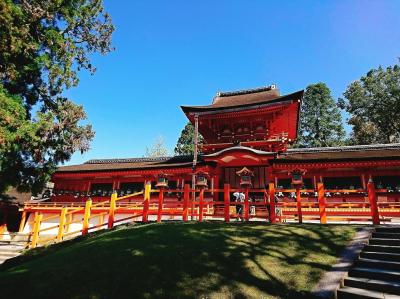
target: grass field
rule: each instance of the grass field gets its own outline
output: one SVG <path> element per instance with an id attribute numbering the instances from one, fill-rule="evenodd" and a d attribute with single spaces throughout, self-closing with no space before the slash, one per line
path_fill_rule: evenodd
<path id="1" fill-rule="evenodd" d="M 0 275 L 1 298 L 186 298 L 310 298 L 308 293 L 318 281 L 324 271 L 328 270 L 349 240 L 353 237 L 357 227 L 348 225 L 279 224 L 275 225 L 251 223 L 243 224 L 206 223 L 179 223 L 134 225 L 112 231 L 97 233 L 78 241 L 72 241 L 36 250 L 24 257 L 26 261 L 15 267 L 1 270 Z"/>

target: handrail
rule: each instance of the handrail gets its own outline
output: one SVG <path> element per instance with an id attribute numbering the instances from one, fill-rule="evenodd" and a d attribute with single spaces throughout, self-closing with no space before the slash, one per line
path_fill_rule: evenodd
<path id="1" fill-rule="evenodd" d="M 145 192 L 144 191 L 140 191 L 135 193 L 134 193 L 120 197 L 117 197 L 116 200 L 117 201 L 131 197 L 139 195 L 141 195 Z"/>
<path id="2" fill-rule="evenodd" d="M 34 240 L 31 244 L 42 243 L 46 240 L 60 241 L 64 237 L 76 234 L 83 234 L 101 227 L 111 228 L 117 223 L 141 217 L 141 221 L 147 222 L 149 216 L 157 216 L 157 221 L 161 221 L 163 216 L 181 216 L 184 222 L 191 216 L 202 222 L 203 217 L 212 217 L 223 218 L 227 223 L 232 218 L 238 217 L 236 206 L 243 206 L 244 211 L 242 217 L 248 220 L 259 218 L 273 222 L 285 220 L 301 222 L 303 218 L 308 219 L 320 219 L 321 223 L 326 223 L 326 219 L 333 217 L 347 219 L 351 221 L 355 219 L 364 219 L 376 221 L 371 215 L 380 215 L 381 219 L 400 217 L 400 196 L 396 193 L 388 193 L 385 201 L 381 201 L 378 197 L 379 192 L 388 190 L 380 189 L 373 190 L 369 182 L 367 189 L 324 189 L 320 182 L 317 189 L 290 189 L 275 188 L 273 183 L 269 183 L 269 188 L 251 188 L 246 190 L 225 185 L 223 189 L 217 188 L 203 190 L 192 188 L 187 184 L 181 189 L 152 190 L 147 184 L 145 190 L 118 197 L 114 192 L 111 199 L 93 203 L 89 201 L 79 203 L 73 202 L 57 202 L 50 205 L 45 204 L 33 206 L 28 204 L 24 207 L 31 208 L 35 214 L 35 220 L 24 223 L 34 224 L 34 232 L 30 232 Z M 59 228 L 57 238 L 38 239 L 39 233 Z M 242 202 L 232 201 L 234 191 L 250 194 L 249 198 Z M 40 223 L 56 218 L 60 218 L 59 224 L 40 229 Z M 40 210 L 45 210 L 46 206 L 59 209 L 49 209 L 51 213 L 58 213 L 44 218 Z M 71 224 L 82 224 L 82 229 L 74 231 L 68 231 Z M 119 218 L 124 213 L 126 217 L 115 219 L 115 212 L 119 212 Z M 74 220 L 74 214 L 83 212 L 79 216 Z M 89 224 L 89 220 L 99 218 L 98 223 L 95 219 Z M 104 215 L 108 215 L 108 219 L 103 219 Z M 64 229 L 69 232 L 64 233 Z"/>

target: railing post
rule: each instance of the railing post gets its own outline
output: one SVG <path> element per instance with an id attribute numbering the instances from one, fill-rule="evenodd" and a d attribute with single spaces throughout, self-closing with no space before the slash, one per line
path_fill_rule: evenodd
<path id="1" fill-rule="evenodd" d="M 320 222 L 321 224 L 325 224 L 327 223 L 326 206 L 325 192 L 324 185 L 321 181 L 317 184 L 318 200 L 320 216 Z"/>
<path id="2" fill-rule="evenodd" d="M 269 185 L 269 200 L 270 210 L 269 208 L 270 223 L 276 223 L 276 219 L 275 204 L 275 184 L 272 182 L 270 182 Z"/>
<path id="3" fill-rule="evenodd" d="M 163 209 L 164 192 L 163 188 L 160 188 L 159 193 L 158 203 L 158 207 L 157 222 L 161 222 Z"/>
<path id="4" fill-rule="evenodd" d="M 110 203 L 109 211 L 108 222 L 108 229 L 109 229 L 113 228 L 114 222 L 115 213 L 116 205 L 117 193 L 115 192 L 113 192 L 111 196 Z"/>
<path id="5" fill-rule="evenodd" d="M 39 237 L 39 232 L 43 215 L 36 212 L 35 215 L 34 222 L 32 239 L 31 248 L 35 248 L 37 245 Z"/>
<path id="6" fill-rule="evenodd" d="M 229 223 L 230 221 L 230 184 L 228 183 L 229 184 L 224 184 L 224 214 L 225 222 Z"/>
<path id="7" fill-rule="evenodd" d="M 27 211 L 26 213 L 25 209 L 22 213 L 20 224 L 19 228 L 19 232 L 23 232 L 26 220 Z"/>
<path id="8" fill-rule="evenodd" d="M 59 227 L 58 233 L 57 236 L 57 242 L 61 242 L 63 238 L 64 231 L 64 227 L 66 218 L 67 208 L 62 208 L 60 216 Z"/>
<path id="9" fill-rule="evenodd" d="M 92 200 L 90 199 L 89 198 L 86 202 L 85 206 L 83 222 L 82 227 L 82 235 L 86 235 L 88 233 L 89 225 L 89 219 L 91 212 Z"/>
<path id="10" fill-rule="evenodd" d="M 142 222 L 148 222 L 149 205 L 150 199 L 151 186 L 151 182 L 150 181 L 146 183 L 145 187 L 144 196 L 143 209 L 142 218 Z"/>
<path id="11" fill-rule="evenodd" d="M 297 204 L 298 218 L 298 222 L 300 223 L 304 222 L 302 220 L 302 211 L 301 200 L 300 185 L 296 185 L 296 200 Z"/>
<path id="12" fill-rule="evenodd" d="M 245 192 L 245 196 L 244 211 L 244 215 L 245 221 L 249 221 L 249 192 L 248 188 L 246 188 Z"/>
<path id="13" fill-rule="evenodd" d="M 183 208 L 183 216 L 182 214 L 183 221 L 187 221 L 188 219 L 189 206 L 190 192 L 190 186 L 189 184 L 185 184 L 184 187 Z"/>
<path id="14" fill-rule="evenodd" d="M 3 236 L 5 232 L 7 227 L 6 223 L 4 223 L 0 225 L 0 240 L 4 239 L 3 238 Z"/>
<path id="15" fill-rule="evenodd" d="M 3 239 L 4 234 L 7 229 L 7 225 L 8 211 L 6 211 L 8 210 L 4 211 L 3 215 L 2 224 L 0 226 L 0 240 Z"/>
<path id="16" fill-rule="evenodd" d="M 203 220 L 203 214 L 204 210 L 203 212 L 204 206 L 204 189 L 202 188 L 200 189 L 199 198 L 199 218 L 198 218 L 201 223 Z"/>
<path id="17" fill-rule="evenodd" d="M 378 206 L 377 205 L 377 198 L 374 183 L 372 179 L 373 178 L 370 178 L 367 185 L 368 189 L 368 198 L 370 203 L 370 207 L 371 211 L 372 221 L 374 225 L 379 225 L 380 223 Z"/>

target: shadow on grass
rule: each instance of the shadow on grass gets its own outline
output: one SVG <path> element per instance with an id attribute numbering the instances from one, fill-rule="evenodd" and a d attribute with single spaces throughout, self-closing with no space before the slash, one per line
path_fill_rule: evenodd
<path id="1" fill-rule="evenodd" d="M 324 271 L 328 270 L 344 247 L 354 234 L 356 227 L 335 225 L 274 225 L 253 223 L 239 224 L 209 223 L 182 223 L 172 223 L 139 225 L 113 231 L 95 234 L 80 241 L 72 241 L 38 250 L 22 258 L 25 263 L 0 271 L 0 285 L 4 298 L 310 298 L 309 292 L 318 281 Z"/>

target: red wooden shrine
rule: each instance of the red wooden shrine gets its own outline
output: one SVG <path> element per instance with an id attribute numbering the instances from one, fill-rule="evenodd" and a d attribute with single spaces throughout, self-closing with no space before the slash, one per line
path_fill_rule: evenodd
<path id="1" fill-rule="evenodd" d="M 91 198 L 94 203 L 108 200 L 114 191 L 126 203 L 135 201 L 134 196 L 128 196 L 144 189 L 145 184 L 151 184 L 153 192 L 149 197 L 146 215 L 156 214 L 160 222 L 163 216 L 181 215 L 184 220 L 191 216 L 201 220 L 205 217 L 221 217 L 227 221 L 236 218 L 234 206 L 240 204 L 234 201 L 233 192 L 242 192 L 246 195 L 244 219 L 264 219 L 272 222 L 290 220 L 317 220 L 324 223 L 331 218 L 347 221 L 369 219 L 395 221 L 400 215 L 400 144 L 393 144 L 300 149 L 290 147 L 296 141 L 303 90 L 282 96 L 275 85 L 262 88 L 217 93 L 209 106 L 181 106 L 182 110 L 204 138 L 203 144 L 199 144 L 199 154 L 193 162 L 194 156 L 182 156 L 155 158 L 104 159 L 92 160 L 80 165 L 60 167 L 53 176 L 54 190 L 51 202 L 54 208 L 82 203 Z M 23 211 L 52 211 L 51 204 L 39 206 L 29 202 Z M 194 178 L 200 173 L 208 174 L 201 183 Z M 247 168 L 247 177 L 237 175 Z M 126 209 L 127 214 L 132 210 Z"/>

